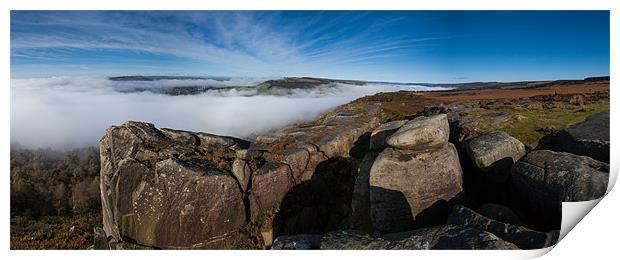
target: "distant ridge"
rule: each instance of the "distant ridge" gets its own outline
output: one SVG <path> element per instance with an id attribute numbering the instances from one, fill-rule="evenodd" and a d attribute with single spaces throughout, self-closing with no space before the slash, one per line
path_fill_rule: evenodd
<path id="1" fill-rule="evenodd" d="M 257 88 L 260 92 L 284 91 L 294 89 L 310 89 L 322 86 L 327 86 L 335 84 L 345 84 L 361 86 L 368 84 L 386 84 L 449 88 L 454 89 L 491 89 L 521 87 L 540 87 L 550 84 L 573 84 L 581 82 L 588 82 L 609 81 L 610 76 L 598 76 L 594 77 L 590 77 L 580 80 L 560 80 L 538 81 L 498 82 L 479 82 L 457 83 L 407 83 L 376 81 L 370 81 L 352 80 L 309 77 L 285 77 L 281 79 L 268 80 L 256 85 L 247 85 L 225 86 L 210 85 L 206 83 L 199 84 L 191 82 L 183 83 L 177 86 L 167 87 L 156 91 L 171 95 L 190 95 L 202 93 L 210 90 L 221 89 L 244 89 Z M 150 76 L 138 75 L 132 76 L 120 76 L 107 78 L 113 81 L 147 81 L 170 80 L 204 80 L 229 81 L 233 77 L 210 77 L 188 76 L 162 76 L 154 75 Z M 150 89 L 133 89 L 136 91 L 154 91 Z"/>
<path id="2" fill-rule="evenodd" d="M 185 76 L 151 76 L 136 75 L 132 76 L 125 76 L 109 77 L 110 80 L 115 81 L 146 81 L 169 80 L 204 80 L 209 79 L 213 80 L 222 81 L 230 80 L 230 77 L 207 77 Z"/>
<path id="3" fill-rule="evenodd" d="M 596 76 L 592 77 L 587 77 L 583 79 L 569 80 L 552 80 L 501 82 L 495 81 L 485 82 L 479 81 L 475 82 L 457 83 L 428 83 L 420 82 L 416 83 L 406 82 L 372 81 L 337 79 L 313 77 L 283 77 L 282 79 L 268 80 L 262 83 L 266 84 L 282 86 L 295 86 L 303 84 L 316 85 L 332 83 L 338 83 L 356 85 L 361 85 L 370 83 L 391 84 L 407 85 L 434 86 L 467 87 L 480 87 L 526 85 L 531 83 L 554 82 L 569 82 L 592 81 L 606 81 L 610 80 L 610 76 Z M 148 75 L 128 75 L 126 76 L 120 76 L 110 77 L 107 79 L 114 81 L 146 81 L 169 80 L 204 80 L 208 79 L 220 81 L 232 80 L 232 77 L 216 76 L 170 76 Z"/>

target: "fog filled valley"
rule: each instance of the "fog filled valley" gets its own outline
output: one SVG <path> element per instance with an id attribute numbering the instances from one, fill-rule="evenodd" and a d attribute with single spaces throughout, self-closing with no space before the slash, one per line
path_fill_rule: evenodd
<path id="1" fill-rule="evenodd" d="M 20 78 L 11 80 L 11 148 L 37 148 L 70 149 L 96 145 L 106 128 L 112 125 L 118 125 L 130 120 L 151 122 L 157 126 L 245 138 L 290 124 L 306 121 L 317 117 L 328 110 L 360 97 L 382 92 L 389 92 L 401 90 L 441 90 L 447 88 L 400 84 L 376 83 L 356 83 L 360 85 L 331 82 L 311 87 L 285 86 L 266 86 L 262 83 L 268 78 L 255 78 L 137 77 L 111 79 L 104 77 L 53 77 L 49 78 Z"/>

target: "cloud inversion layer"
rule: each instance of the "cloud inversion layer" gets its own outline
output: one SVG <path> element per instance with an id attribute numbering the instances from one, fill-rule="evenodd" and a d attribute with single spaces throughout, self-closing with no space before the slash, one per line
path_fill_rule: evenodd
<path id="1" fill-rule="evenodd" d="M 334 107 L 348 102 L 359 97 L 380 92 L 402 90 L 428 90 L 428 87 L 380 84 L 370 84 L 363 86 L 357 86 L 341 84 L 331 88 L 319 88 L 307 90 L 296 90 L 285 96 L 270 96 L 232 90 L 187 96 L 171 96 L 146 92 L 124 93 L 118 91 L 119 87 L 126 90 L 131 83 L 114 82 L 104 78 L 90 77 L 58 77 L 54 78 L 11 79 L 11 141 L 29 148 L 45 147 L 60 148 L 71 148 L 97 144 L 105 129 L 111 125 L 118 125 L 129 120 L 153 122 L 157 127 L 165 127 L 241 137 L 245 137 L 294 123 L 312 119 Z M 222 84 L 236 85 L 239 80 L 233 79 Z M 242 78 L 242 82 L 253 81 Z M 159 87 L 158 83 L 151 83 L 155 87 Z"/>

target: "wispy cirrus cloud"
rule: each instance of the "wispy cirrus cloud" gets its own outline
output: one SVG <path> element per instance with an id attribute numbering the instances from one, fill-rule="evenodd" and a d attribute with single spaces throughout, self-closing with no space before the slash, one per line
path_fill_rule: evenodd
<path id="1" fill-rule="evenodd" d="M 418 48 L 424 44 L 442 39 L 441 37 L 423 35 L 416 37 L 384 33 L 402 17 L 392 16 L 381 19 L 368 19 L 369 12 L 315 12 L 310 14 L 299 12 L 241 12 L 218 11 L 196 12 L 12 12 L 11 23 L 11 58 L 47 63 L 71 61 L 89 52 L 94 53 L 103 51 L 130 52 L 136 55 L 145 54 L 172 56 L 200 64 L 217 73 L 256 76 L 276 76 L 302 74 L 320 74 L 347 65 L 354 69 L 356 65 L 364 66 L 366 62 L 380 62 L 412 53 L 404 51 Z"/>

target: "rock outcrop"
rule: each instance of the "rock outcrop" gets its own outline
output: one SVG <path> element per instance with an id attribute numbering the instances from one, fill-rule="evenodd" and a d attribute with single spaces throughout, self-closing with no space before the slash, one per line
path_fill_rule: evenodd
<path id="1" fill-rule="evenodd" d="M 121 126 L 109 128 L 99 144 L 102 162 L 101 181 L 102 208 L 105 234 L 115 241 L 128 240 L 140 245 L 161 248 L 181 248 L 200 247 L 202 243 L 218 237 L 243 226 L 246 222 L 242 191 L 235 177 L 226 170 L 229 166 L 226 161 L 231 154 L 230 147 L 243 145 L 243 141 L 230 138 L 196 134 L 171 130 L 160 131 L 151 124 L 135 122 L 127 122 Z M 205 196 L 205 194 L 217 194 L 217 196 Z"/>
<path id="2" fill-rule="evenodd" d="M 250 205 L 250 212 L 252 219 L 256 219 L 261 215 L 271 210 L 279 207 L 280 203 L 289 190 L 295 184 L 288 166 L 284 164 L 268 162 L 265 165 L 252 174 L 252 185 L 249 197 Z"/>
<path id="3" fill-rule="evenodd" d="M 521 201 L 523 210 L 532 218 L 538 218 L 546 226 L 550 226 L 554 229 L 559 229 L 561 217 L 561 202 L 571 202 L 593 200 L 601 197 L 606 193 L 609 177 L 609 165 L 585 156 L 581 156 L 568 153 L 545 150 L 536 150 L 526 155 L 511 168 L 512 181 L 518 197 Z"/>
<path id="4" fill-rule="evenodd" d="M 609 163 L 610 159 L 610 124 L 609 112 L 599 114 L 588 117 L 586 121 L 572 126 L 559 132 L 557 136 L 555 150 L 572 153 L 574 154 L 587 156 L 603 162 Z"/>
<path id="5" fill-rule="evenodd" d="M 532 152 L 527 155 L 512 168 L 512 175 L 516 186 L 523 189 L 524 192 L 535 191 L 531 189 L 540 188 L 550 191 L 558 195 L 557 199 L 559 199 L 563 202 L 585 201 L 600 198 L 605 194 L 609 178 L 609 165 L 605 163 L 583 156 L 560 152 L 556 152 L 545 150 L 538 150 Z"/>
<path id="6" fill-rule="evenodd" d="M 503 250 L 510 249 L 519 249 L 515 245 L 509 242 L 505 241 L 491 233 L 475 228 L 453 225 L 443 225 L 435 227 L 420 229 L 409 232 L 390 234 L 384 235 L 380 237 L 353 230 L 346 230 L 330 232 L 323 235 L 301 235 L 280 237 L 275 240 L 272 249 L 311 249 L 334 250 L 396 250 L 400 249 L 411 250 L 445 249 L 466 250 L 471 250 L 480 249 L 484 250 L 495 249 Z"/>
<path id="7" fill-rule="evenodd" d="M 434 151 L 417 154 L 413 152 L 387 148 L 377 157 L 371 169 L 369 181 L 370 214 L 374 228 L 382 232 L 395 232 L 408 230 L 414 227 L 414 221 L 421 219 L 423 212 L 433 216 L 433 211 L 437 210 L 462 191 L 462 173 L 458 159 L 458 155 L 453 145 L 445 144 L 441 148 Z"/>
<path id="8" fill-rule="evenodd" d="M 477 213 L 470 209 L 463 206 L 456 206 L 448 219 L 448 224 L 461 225 L 489 232 L 504 240 L 509 242 L 517 246 L 522 249 L 533 249 L 542 248 L 554 245 L 558 238 L 559 232 L 553 232 L 545 233 L 532 230 L 527 228 L 506 223 L 489 218 Z"/>
<path id="9" fill-rule="evenodd" d="M 374 106 L 357 107 L 346 105 L 311 123 L 289 127 L 272 134 L 257 137 L 254 143 L 242 139 L 214 135 L 206 133 L 156 128 L 152 124 L 137 122 L 128 122 L 120 126 L 110 127 L 101 140 L 101 189 L 104 231 L 112 243 L 128 242 L 138 245 L 156 248 L 207 248 L 215 241 L 224 240 L 251 222 L 260 220 L 265 215 L 277 210 L 295 185 L 312 179 L 317 167 L 331 158 L 344 158 L 365 153 L 368 149 L 368 139 L 362 142 L 357 140 L 379 125 L 380 111 Z"/>
<path id="10" fill-rule="evenodd" d="M 475 137 L 469 140 L 465 143 L 466 152 L 476 168 L 482 171 L 487 179 L 499 183 L 505 183 L 510 175 L 510 169 L 515 162 L 525 155 L 525 146 L 518 140 L 503 132 L 494 132 Z"/>
<path id="11" fill-rule="evenodd" d="M 486 203 L 481 205 L 478 209 L 478 211 L 480 214 L 492 219 L 505 223 L 516 225 L 521 225 L 521 221 L 517 214 L 512 210 L 506 206 L 497 204 L 490 203 Z"/>
<path id="12" fill-rule="evenodd" d="M 391 146 L 378 153 L 374 152 L 369 153 L 362 162 L 356 182 L 352 204 L 352 225 L 362 230 L 375 230 L 386 233 L 410 230 L 417 224 L 427 221 L 441 220 L 435 215 L 445 209 L 447 202 L 462 191 L 462 173 L 455 147 L 448 142 L 448 123 L 445 115 L 438 115 L 430 117 L 419 117 L 406 123 L 391 135 L 386 137 L 386 143 Z"/>
<path id="13" fill-rule="evenodd" d="M 449 224 L 440 226 L 412 231 L 411 234 L 428 238 L 429 249 L 471 250 L 505 250 L 518 249 L 517 246 L 498 237 L 489 232 L 474 228 L 461 226 L 450 225 Z"/>
<path id="14" fill-rule="evenodd" d="M 399 149 L 420 151 L 429 150 L 443 146 L 448 142 L 450 130 L 446 114 L 440 114 L 428 117 L 418 117 L 406 123 L 396 131 L 396 132 L 389 136 L 385 142 L 390 146 Z"/>
<path id="15" fill-rule="evenodd" d="M 343 105 L 313 121 L 289 126 L 248 140 L 205 133 L 156 128 L 149 123 L 131 122 L 109 128 L 100 142 L 101 162 L 101 192 L 104 228 L 96 232 L 96 248 L 118 249 L 157 248 L 168 249 L 205 248 L 342 249 L 500 249 L 539 248 L 552 245 L 557 239 L 562 201 L 582 201 L 602 197 L 607 187 L 609 164 L 591 158 L 603 160 L 609 157 L 609 134 L 599 130 L 608 130 L 608 114 L 598 115 L 561 132 L 550 148 L 571 153 L 542 150 L 536 142 L 507 129 L 510 125 L 530 118 L 503 108 L 546 110 L 552 107 L 583 106 L 606 96 L 604 92 L 570 97 L 548 94 L 527 99 L 515 98 L 508 100 L 469 100 L 437 105 L 438 100 L 451 101 L 452 92 L 427 94 L 404 92 L 400 95 L 382 93 Z M 307 84 L 323 85 L 322 80 L 301 78 L 285 81 L 284 86 L 275 81 L 261 87 L 271 90 L 303 87 Z M 504 129 L 529 144 L 492 129 Z M 473 96 L 485 93 L 472 91 Z M 545 135 L 556 132 L 544 130 Z"/>
<path id="16" fill-rule="evenodd" d="M 320 248 L 322 235 L 312 235 L 314 234 L 307 235 L 301 234 L 303 235 L 281 236 L 275 239 L 271 248 L 273 250 L 305 250 L 318 249 Z"/>
<path id="17" fill-rule="evenodd" d="M 378 127 L 371 133 L 370 140 L 370 149 L 374 150 L 378 149 L 382 149 L 387 146 L 386 139 L 387 139 L 407 122 L 407 120 L 396 120 L 398 121 L 393 121 L 383 124 Z"/>
<path id="18" fill-rule="evenodd" d="M 256 137 L 255 146 L 265 149 L 267 153 L 267 157 L 282 158 L 286 149 L 297 149 L 302 148 L 307 150 L 309 154 L 309 161 L 307 165 L 312 170 L 313 165 L 328 158 L 345 157 L 355 156 L 360 158 L 364 156 L 366 150 L 368 149 L 369 143 L 365 141 L 362 148 L 357 140 L 365 134 L 372 132 L 380 123 L 381 112 L 378 104 L 368 104 L 362 107 L 356 104 L 346 104 L 314 121 L 287 127 L 273 132 Z M 304 179 L 310 179 L 312 176 L 305 176 Z"/>

